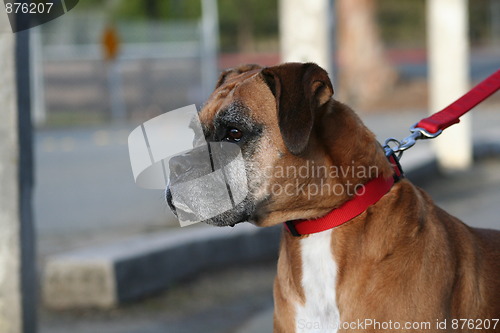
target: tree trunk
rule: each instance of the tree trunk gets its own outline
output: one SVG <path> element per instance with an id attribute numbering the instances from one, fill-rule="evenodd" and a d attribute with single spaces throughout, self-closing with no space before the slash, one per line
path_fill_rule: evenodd
<path id="1" fill-rule="evenodd" d="M 397 78 L 397 72 L 384 57 L 384 50 L 376 22 L 376 5 L 375 0 L 337 0 L 338 40 L 339 74 L 340 88 L 338 92 L 341 99 L 357 106 L 365 106 L 379 99 L 393 87 Z"/>
<path id="2" fill-rule="evenodd" d="M 156 20 L 160 18 L 160 12 L 159 12 L 157 0 L 147 0 L 144 2 L 146 10 L 146 14 L 148 18 Z"/>

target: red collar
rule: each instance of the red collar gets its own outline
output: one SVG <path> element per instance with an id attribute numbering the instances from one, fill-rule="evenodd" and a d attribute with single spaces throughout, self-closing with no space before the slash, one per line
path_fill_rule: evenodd
<path id="1" fill-rule="evenodd" d="M 337 227 L 351 220 L 365 211 L 372 205 L 379 201 L 391 189 L 393 185 L 402 175 L 401 169 L 395 157 L 392 155 L 388 157 L 395 170 L 395 176 L 388 179 L 381 177 L 370 180 L 363 186 L 364 190 L 356 195 L 351 199 L 322 217 L 310 220 L 297 220 L 285 222 L 285 227 L 295 236 L 301 236 L 316 233 Z"/>

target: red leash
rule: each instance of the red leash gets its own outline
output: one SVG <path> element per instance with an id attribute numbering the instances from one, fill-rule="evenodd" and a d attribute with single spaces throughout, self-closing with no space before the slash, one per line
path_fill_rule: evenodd
<path id="1" fill-rule="evenodd" d="M 500 87 L 500 70 L 497 71 L 481 82 L 464 95 L 447 107 L 429 117 L 422 119 L 415 127 L 421 128 L 432 134 L 434 134 L 454 124 L 459 123 L 459 118 L 497 91 Z"/>
<path id="2" fill-rule="evenodd" d="M 500 89 L 500 69 L 481 82 L 460 98 L 442 110 L 422 120 L 410 128 L 411 135 L 400 141 L 393 138 L 386 139 L 385 148 L 401 155 L 403 151 L 413 146 L 418 139 L 423 139 L 434 138 L 441 134 L 443 130 L 452 125 L 460 122 L 459 118 L 487 98 Z M 393 148 L 388 148 L 391 142 L 397 145 Z"/>

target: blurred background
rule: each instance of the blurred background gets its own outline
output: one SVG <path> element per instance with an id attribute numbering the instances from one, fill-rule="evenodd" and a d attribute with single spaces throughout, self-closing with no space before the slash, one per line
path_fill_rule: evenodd
<path id="1" fill-rule="evenodd" d="M 284 14 L 288 1 L 268 0 L 85 0 L 64 16 L 30 30 L 32 112 L 35 129 L 35 173 L 34 212 L 38 246 L 38 261 L 41 272 L 52 256 L 76 250 L 101 246 L 139 236 L 146 236 L 181 229 L 165 204 L 162 192 L 139 189 L 134 183 L 128 157 L 127 140 L 129 132 L 143 122 L 165 112 L 191 104 L 200 106 L 213 89 L 218 75 L 223 69 L 246 63 L 274 65 L 288 59 L 283 50 Z M 405 136 L 408 127 L 431 111 L 429 101 L 427 1 L 390 0 L 336 0 L 329 3 L 327 30 L 330 77 L 333 82 L 336 98 L 353 106 L 381 140 L 391 136 Z M 103 310 L 85 308 L 56 310 L 41 306 L 41 332 L 75 332 L 237 332 L 254 314 L 272 307 L 272 279 L 274 275 L 274 262 L 272 258 L 247 266 L 232 266 L 215 271 L 204 270 L 152 298 Z M 467 71 L 472 85 L 500 68 L 500 0 L 484 0 L 467 2 L 469 53 Z M 447 176 L 445 186 L 427 188 L 448 208 L 454 208 L 457 215 L 469 212 L 463 208 L 471 186 L 488 185 L 495 198 L 488 207 L 492 208 L 499 197 L 498 160 L 494 159 L 470 168 L 456 176 Z M 481 106 L 483 113 L 477 113 L 473 127 L 498 139 L 500 95 L 496 94 Z M 456 184 L 474 176 L 484 181 L 458 188 Z M 492 217 L 485 217 L 487 226 L 495 226 Z M 449 50 L 450 59 L 454 57 L 454 50 Z M 476 208 L 483 202 L 477 197 Z"/>
<path id="2" fill-rule="evenodd" d="M 74 244 L 71 233 L 88 243 L 92 239 L 85 232 L 98 227 L 99 234 L 94 237 L 116 237 L 121 234 L 152 230 L 178 224 L 169 217 L 160 194 L 135 188 L 128 167 L 126 151 L 127 136 L 131 129 L 146 120 L 168 111 L 190 104 L 201 105 L 212 89 L 218 74 L 223 69 L 245 63 L 273 65 L 281 62 L 278 0 L 224 0 L 205 2 L 205 16 L 201 0 L 146 0 L 111 1 L 85 0 L 68 14 L 32 30 L 33 76 L 33 111 L 37 132 L 36 138 L 37 170 L 36 215 L 41 237 L 40 254 L 49 253 Z M 371 66 L 359 66 L 363 60 L 350 38 L 341 38 L 339 34 L 341 19 L 336 20 L 334 5 L 332 15 L 332 67 L 330 71 L 337 98 L 355 107 L 357 111 L 370 113 L 428 109 L 426 41 L 426 2 L 421 1 L 377 0 L 359 2 L 358 7 L 346 8 L 345 19 L 359 11 L 367 13 L 363 18 L 368 23 L 355 25 L 359 32 L 348 30 L 348 34 L 362 36 L 373 51 L 367 56 Z M 470 70 L 473 82 L 481 79 L 498 68 L 500 61 L 500 0 L 469 1 Z M 106 38 L 111 39 L 111 55 L 107 54 Z M 346 55 L 339 61 L 340 48 Z M 206 17 L 215 11 L 218 17 Z"/>

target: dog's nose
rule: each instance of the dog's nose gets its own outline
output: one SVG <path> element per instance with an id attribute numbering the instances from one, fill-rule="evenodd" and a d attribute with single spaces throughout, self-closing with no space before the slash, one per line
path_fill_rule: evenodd
<path id="1" fill-rule="evenodd" d="M 175 156 L 170 159 L 169 163 L 170 175 L 171 179 L 175 179 L 188 172 L 192 170 L 193 166 L 193 163 L 185 156 Z"/>
<path id="2" fill-rule="evenodd" d="M 167 187 L 165 194 L 165 198 L 166 200 L 168 205 L 173 213 L 173 214 L 177 216 L 177 213 L 175 205 L 174 206 L 173 201 L 172 194 L 169 187 Z"/>
<path id="3" fill-rule="evenodd" d="M 198 147 L 176 156 L 172 157 L 169 162 L 169 170 L 171 183 L 176 183 L 177 181 L 197 178 L 208 174 L 213 171 L 213 164 L 207 145 L 202 147 Z"/>

